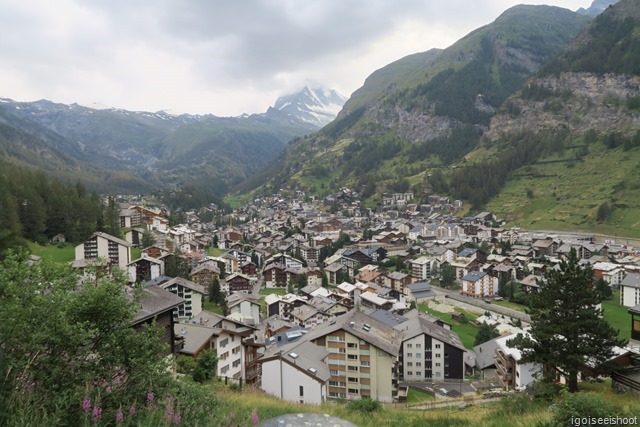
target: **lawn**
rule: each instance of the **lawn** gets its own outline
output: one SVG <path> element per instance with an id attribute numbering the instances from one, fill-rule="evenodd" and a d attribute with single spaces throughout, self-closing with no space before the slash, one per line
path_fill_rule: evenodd
<path id="1" fill-rule="evenodd" d="M 527 307 L 523 305 L 515 303 L 513 303 L 505 299 L 506 300 L 499 301 L 493 300 L 492 303 L 493 304 L 501 306 L 507 308 L 519 311 L 526 313 L 526 311 Z"/>
<path id="2" fill-rule="evenodd" d="M 478 315 L 474 313 L 466 311 L 460 308 L 456 307 L 456 312 L 465 314 L 466 317 L 469 321 L 469 323 L 461 323 L 453 319 L 450 313 L 444 313 L 430 308 L 425 304 L 418 304 L 419 309 L 444 321 L 453 325 L 452 329 L 459 337 L 465 348 L 472 349 L 474 345 L 476 336 L 479 328 L 470 322 L 476 319 Z"/>
<path id="3" fill-rule="evenodd" d="M 414 403 L 418 403 L 422 402 L 435 400 L 435 396 L 429 393 L 410 387 L 409 386 L 407 397 L 407 403 L 411 404 Z"/>
<path id="4" fill-rule="evenodd" d="M 203 309 L 217 314 L 221 315 L 223 314 L 222 310 L 223 311 L 221 306 L 213 302 L 211 302 L 205 299 L 204 301 L 203 299 Z"/>
<path id="5" fill-rule="evenodd" d="M 271 295 L 269 294 L 285 295 L 288 293 L 286 288 L 262 288 L 258 291 L 260 295 Z"/>
<path id="6" fill-rule="evenodd" d="M 620 291 L 616 290 L 611 298 L 602 303 L 602 307 L 604 311 L 604 317 L 610 324 L 613 328 L 619 330 L 619 336 L 626 339 L 630 339 L 631 329 L 631 324 L 630 315 L 628 312 L 628 308 L 620 305 Z"/>
<path id="7" fill-rule="evenodd" d="M 211 247 L 207 249 L 207 254 L 210 256 L 219 256 L 225 253 L 226 251 L 225 249 L 221 249 L 216 247 Z"/>
<path id="8" fill-rule="evenodd" d="M 34 243 L 29 242 L 28 247 L 32 254 L 42 257 L 44 259 L 48 259 L 56 263 L 67 263 L 75 259 L 75 247 L 70 244 L 66 244 L 61 248 L 56 245 L 48 245 L 44 246 Z"/>

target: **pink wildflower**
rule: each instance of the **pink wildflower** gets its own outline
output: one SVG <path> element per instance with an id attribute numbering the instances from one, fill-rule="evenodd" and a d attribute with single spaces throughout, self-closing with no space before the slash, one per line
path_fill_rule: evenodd
<path id="1" fill-rule="evenodd" d="M 99 419 L 101 416 L 102 412 L 102 408 L 98 406 L 94 406 L 93 411 L 93 417 L 97 419 Z"/>
<path id="2" fill-rule="evenodd" d="M 176 424 L 180 424 L 182 418 L 180 413 L 176 413 L 173 417 L 173 423 Z"/>
<path id="3" fill-rule="evenodd" d="M 82 410 L 85 412 L 87 412 L 91 410 L 91 400 L 87 398 L 85 398 L 82 403 Z"/>
<path id="4" fill-rule="evenodd" d="M 254 411 L 251 416 L 251 420 L 253 424 L 257 424 L 259 421 L 259 417 L 255 411 Z"/>
<path id="5" fill-rule="evenodd" d="M 137 410 L 135 405 L 132 405 L 129 410 L 129 415 L 133 416 L 134 415 L 137 413 Z"/>
<path id="6" fill-rule="evenodd" d="M 116 422 L 117 424 L 121 423 L 124 419 L 124 415 L 121 409 L 119 409 L 116 414 Z"/>
<path id="7" fill-rule="evenodd" d="M 155 397 L 154 393 L 150 391 L 147 395 L 147 403 L 150 403 L 154 401 Z"/>

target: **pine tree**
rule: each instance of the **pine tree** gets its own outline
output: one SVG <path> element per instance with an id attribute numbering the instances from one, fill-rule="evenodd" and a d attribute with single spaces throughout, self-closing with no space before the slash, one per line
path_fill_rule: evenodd
<path id="1" fill-rule="evenodd" d="M 500 335 L 495 326 L 487 324 L 486 322 L 483 322 L 478 331 L 475 339 L 474 346 L 477 346 L 484 343 L 489 341 L 499 336 Z"/>
<path id="2" fill-rule="evenodd" d="M 578 392 L 578 371 L 587 364 L 600 366 L 613 356 L 613 346 L 625 346 L 626 340 L 618 337 L 618 331 L 614 330 L 601 316 L 602 310 L 596 307 L 603 299 L 594 285 L 593 271 L 590 265 L 581 266 L 576 252 L 573 248 L 567 259 L 560 262 L 560 270 L 548 270 L 540 284 L 540 292 L 531 295 L 531 325 L 530 334 L 526 336 L 520 334 L 508 343 L 521 350 L 523 356 L 522 363 L 537 363 L 543 366 L 545 372 L 558 372 L 568 379 L 569 392 Z"/>

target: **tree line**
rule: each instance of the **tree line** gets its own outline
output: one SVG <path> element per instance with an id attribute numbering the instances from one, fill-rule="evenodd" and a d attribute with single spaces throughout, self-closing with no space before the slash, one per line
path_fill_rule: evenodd
<path id="1" fill-rule="evenodd" d="M 81 242 L 97 230 L 104 230 L 118 226 L 118 211 L 115 203 L 105 207 L 100 196 L 95 191 L 89 193 L 82 183 L 71 184 L 62 182 L 56 179 L 51 180 L 43 173 L 19 167 L 5 161 L 0 161 L 0 244 L 0 255 L 8 249 L 23 244 L 26 240 L 41 243 L 45 243 L 58 234 L 63 234 L 68 242 Z"/>

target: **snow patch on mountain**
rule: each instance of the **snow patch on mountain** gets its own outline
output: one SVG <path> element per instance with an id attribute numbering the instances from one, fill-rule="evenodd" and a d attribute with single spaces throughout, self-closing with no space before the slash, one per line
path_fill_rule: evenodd
<path id="1" fill-rule="evenodd" d="M 306 87 L 298 93 L 283 96 L 277 99 L 273 108 L 289 116 L 292 120 L 306 123 L 314 127 L 320 128 L 331 122 L 337 115 L 346 101 L 346 98 L 334 90 L 330 90 L 325 88 L 312 88 Z"/>

